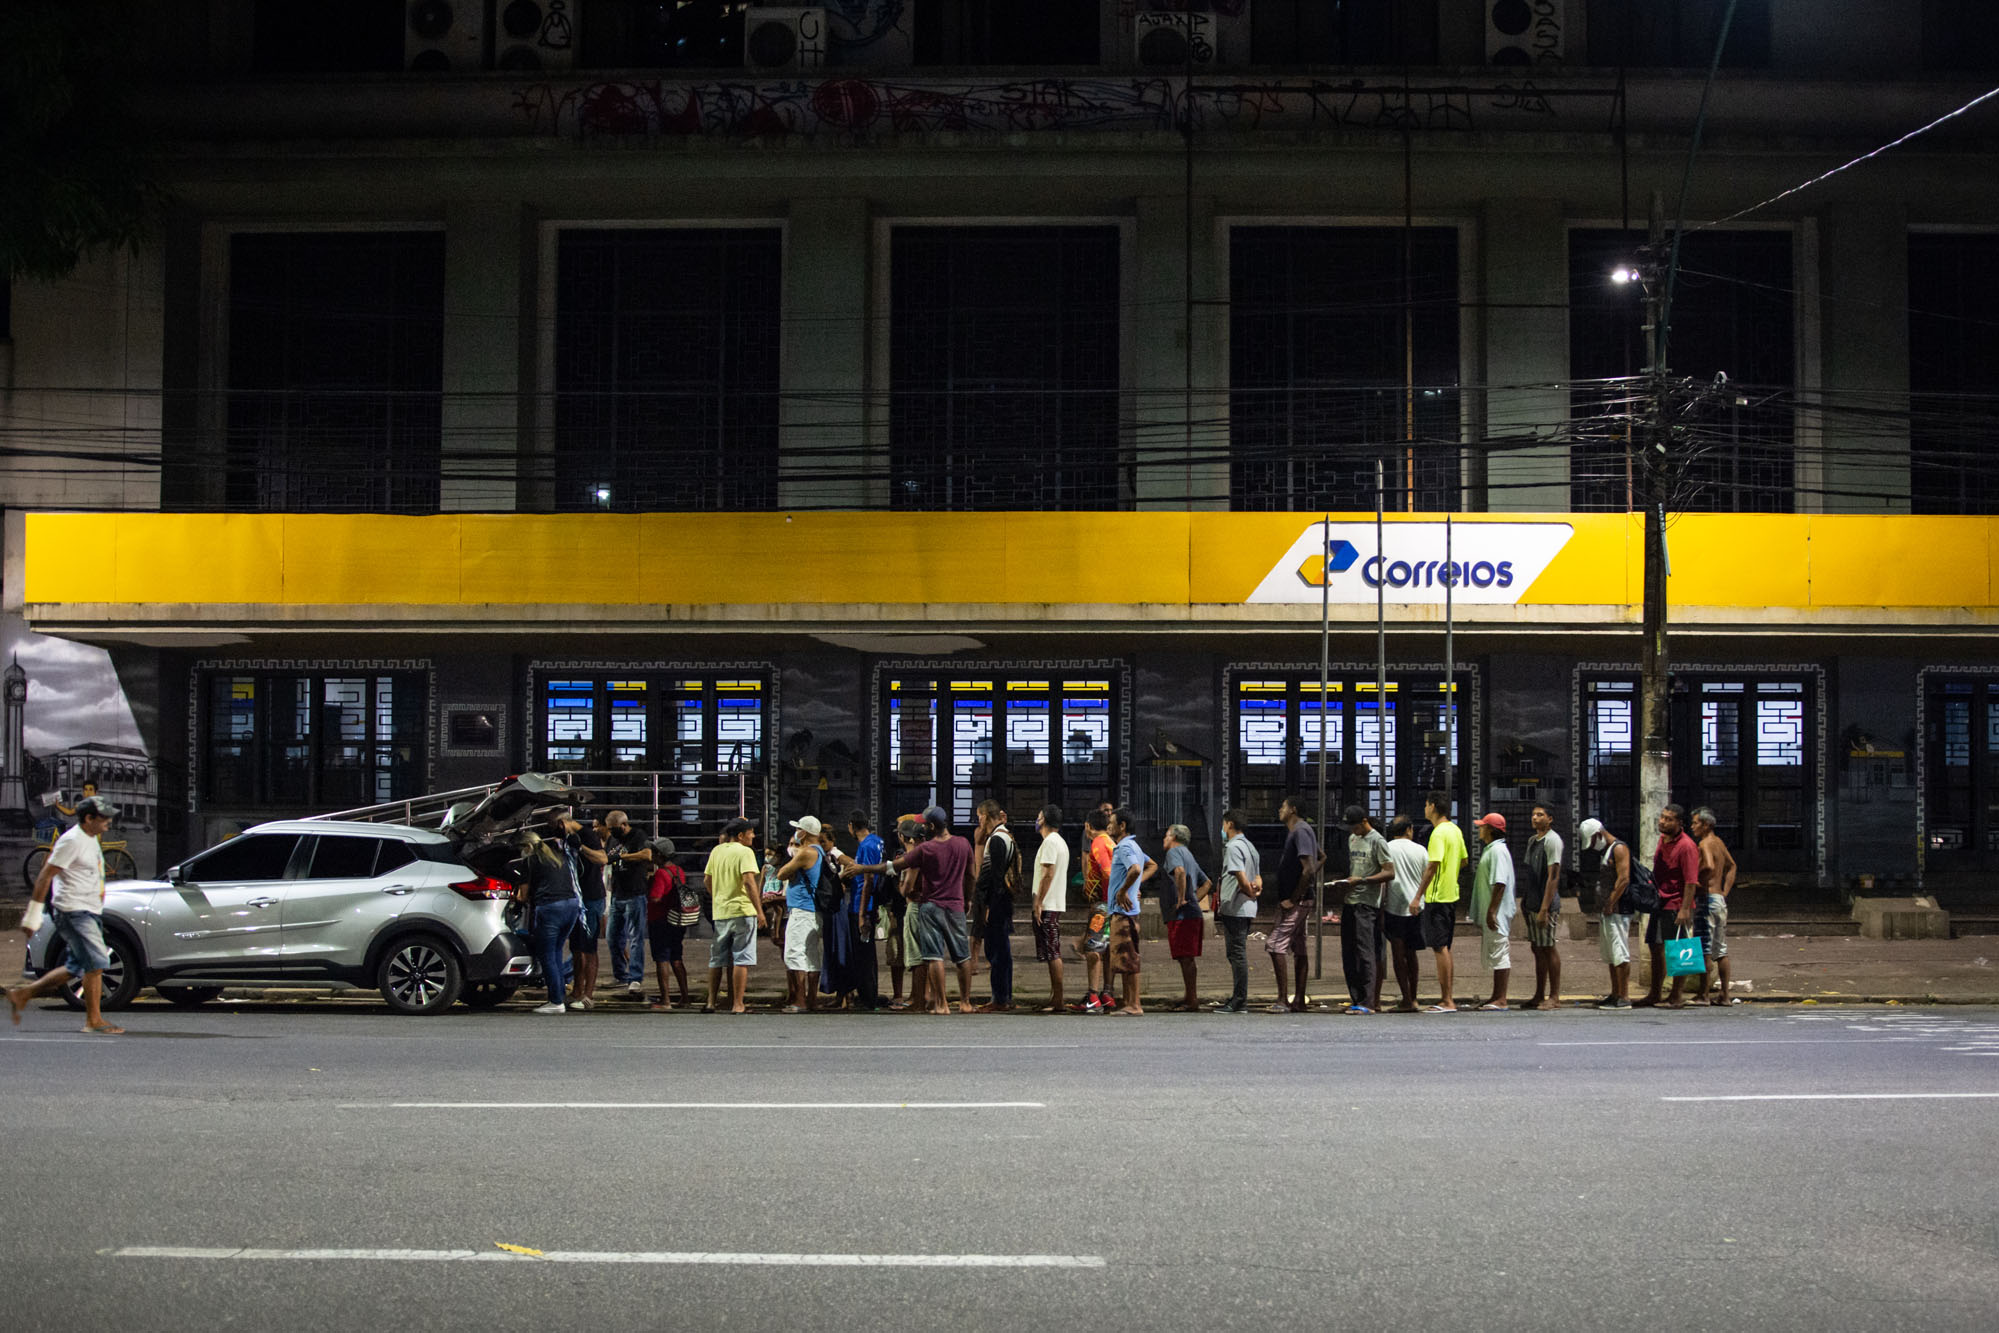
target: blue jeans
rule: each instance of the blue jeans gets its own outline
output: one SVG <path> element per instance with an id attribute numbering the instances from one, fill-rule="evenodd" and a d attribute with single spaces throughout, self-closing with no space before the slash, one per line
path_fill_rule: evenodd
<path id="1" fill-rule="evenodd" d="M 992 1002 L 996 1005 L 1010 1005 L 1013 1001 L 1013 962 L 1011 948 L 1011 907 L 1010 903 L 1001 905 L 988 905 L 984 928 L 984 947 L 989 968 Z"/>
<path id="2" fill-rule="evenodd" d="M 611 899 L 609 918 L 609 935 L 614 979 L 622 983 L 644 980 L 644 947 L 646 932 L 646 896 Z"/>
<path id="3" fill-rule="evenodd" d="M 566 1003 L 566 978 L 563 951 L 581 915 L 581 903 L 572 898 L 533 907 L 532 934 L 534 954 L 541 968 L 548 991 L 548 1002 L 559 1004 Z"/>

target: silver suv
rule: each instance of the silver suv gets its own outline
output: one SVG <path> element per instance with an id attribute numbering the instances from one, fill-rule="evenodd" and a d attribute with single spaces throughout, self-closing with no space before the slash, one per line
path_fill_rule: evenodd
<path id="1" fill-rule="evenodd" d="M 505 1001 L 532 971 L 530 943 L 516 931 L 511 886 L 467 867 L 458 842 L 439 832 L 392 824 L 308 820 L 264 823 L 169 870 L 165 882 L 124 881 L 108 884 L 103 919 L 112 962 L 104 977 L 103 1007 L 121 1008 L 148 984 L 174 1004 L 193 1006 L 215 999 L 227 986 L 377 988 L 393 1011 L 410 1014 L 438 1014 L 460 999 L 479 1007 Z M 63 949 L 46 923 L 28 943 L 27 977 L 61 966 Z"/>

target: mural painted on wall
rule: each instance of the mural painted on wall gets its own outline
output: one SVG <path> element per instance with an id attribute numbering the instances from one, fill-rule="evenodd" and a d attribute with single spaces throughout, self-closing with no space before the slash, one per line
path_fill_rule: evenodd
<path id="1" fill-rule="evenodd" d="M 1468 132 L 1522 125 L 1600 129 L 1613 89 L 1566 89 L 1562 103 L 1525 81 L 1477 88 L 1443 84 L 1405 86 L 1303 79 L 1232 82 L 1153 77 L 955 82 L 838 77 L 834 78 L 684 82 L 644 80 L 529 85 L 514 90 L 514 107 L 535 133 L 563 136 L 685 136 L 802 137 L 912 132 L 1013 133 L 1068 130 L 1177 131 L 1189 120 L 1196 132 L 1344 128 L 1393 131 Z"/>
<path id="2" fill-rule="evenodd" d="M 911 39 L 910 0 L 825 0 L 824 6 L 831 35 L 834 63 L 859 63 L 861 59 L 907 62 Z"/>
<path id="3" fill-rule="evenodd" d="M 33 633 L 17 614 L 0 619 L 0 759 L 0 898 L 26 898 L 29 861 L 70 823 L 76 800 L 91 792 L 109 799 L 121 812 L 104 841 L 108 867 L 115 873 L 151 873 L 155 864 L 158 815 L 158 763 L 147 745 L 137 709 L 107 650 Z"/>

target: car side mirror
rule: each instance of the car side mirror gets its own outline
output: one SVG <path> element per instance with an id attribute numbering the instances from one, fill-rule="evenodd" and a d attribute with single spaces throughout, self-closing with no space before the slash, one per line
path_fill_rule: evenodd
<path id="1" fill-rule="evenodd" d="M 184 883 L 180 866 L 176 865 L 167 869 L 166 878 L 171 885 L 179 886 Z"/>

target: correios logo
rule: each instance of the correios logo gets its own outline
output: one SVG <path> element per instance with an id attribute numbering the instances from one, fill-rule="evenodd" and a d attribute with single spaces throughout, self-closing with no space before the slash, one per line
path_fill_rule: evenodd
<path id="1" fill-rule="evenodd" d="M 1372 522 L 1311 523 L 1248 598 L 1252 603 L 1315 603 L 1325 596 L 1335 603 L 1373 603 L 1380 595 L 1397 604 L 1442 604 L 1447 597 L 1459 604 L 1515 604 L 1572 537 L 1572 526 L 1558 522 L 1459 522 L 1451 524 L 1447 551 L 1446 524 L 1429 521 L 1384 523 L 1379 540 Z"/>

